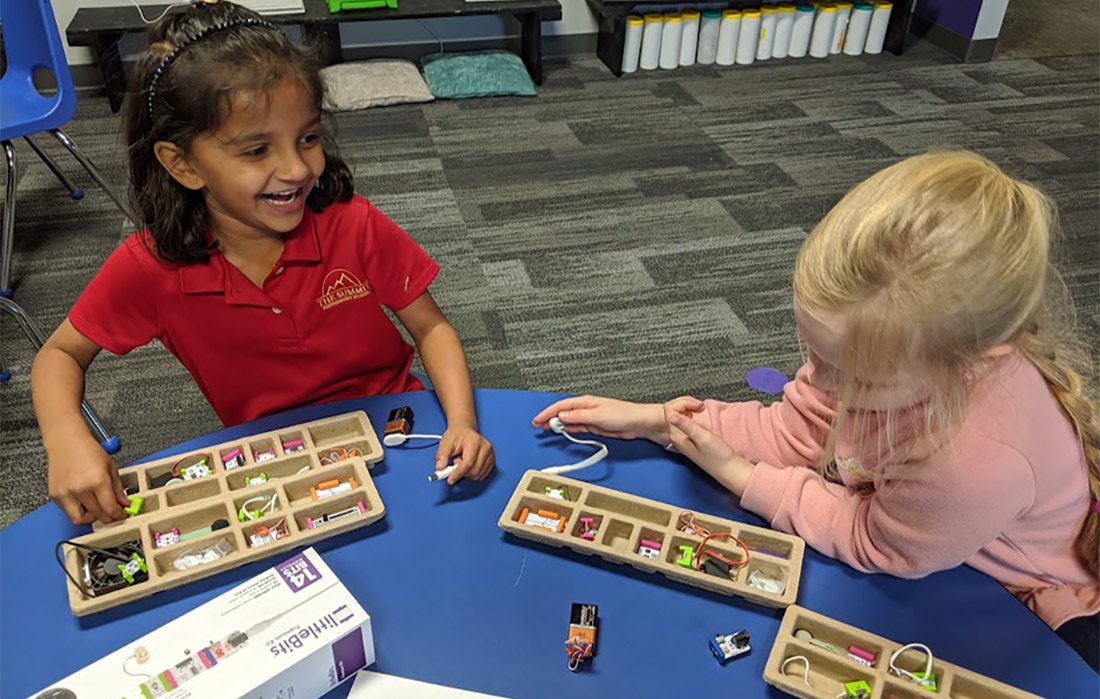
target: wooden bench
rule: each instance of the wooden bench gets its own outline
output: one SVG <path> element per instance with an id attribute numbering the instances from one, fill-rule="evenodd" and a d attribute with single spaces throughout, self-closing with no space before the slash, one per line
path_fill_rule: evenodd
<path id="1" fill-rule="evenodd" d="M 714 0 L 681 0 L 677 2 L 668 0 L 587 0 L 588 5 L 598 21 L 597 54 L 617 78 L 621 76 L 627 14 L 643 14 L 648 6 L 660 6 L 664 8 L 674 6 L 682 8 L 697 5 L 710 9 L 716 6 Z M 905 37 L 909 30 L 914 0 L 894 0 L 884 48 L 895 55 L 903 53 Z M 763 3 L 758 0 L 729 0 L 728 6 L 737 9 L 760 7 Z M 792 3 L 796 0 L 787 0 Z"/>
<path id="2" fill-rule="evenodd" d="M 512 0 L 467 3 L 463 0 L 401 0 L 398 9 L 383 8 L 330 13 L 324 0 L 304 0 L 305 12 L 300 14 L 266 16 L 274 24 L 301 25 L 306 43 L 318 50 L 325 64 L 340 62 L 342 58 L 339 30 L 339 23 L 403 19 L 482 15 L 512 15 L 520 24 L 520 55 L 535 83 L 542 84 L 541 22 L 561 20 L 562 11 L 558 0 Z M 70 46 L 90 46 L 101 72 L 111 109 L 118 112 L 127 89 L 127 83 L 119 49 L 120 39 L 129 32 L 145 32 L 147 28 L 134 5 L 113 7 L 79 8 L 66 29 L 66 37 Z M 147 16 L 157 17 L 167 6 L 142 6 Z"/>

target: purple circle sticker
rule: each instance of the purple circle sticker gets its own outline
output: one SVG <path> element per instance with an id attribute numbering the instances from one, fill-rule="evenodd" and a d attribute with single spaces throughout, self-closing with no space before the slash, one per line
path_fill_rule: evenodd
<path id="1" fill-rule="evenodd" d="M 751 369 L 746 375 L 746 382 L 751 388 L 764 393 L 775 394 L 782 393 L 784 385 L 789 381 L 788 376 L 782 372 L 772 368 L 764 367 Z"/>

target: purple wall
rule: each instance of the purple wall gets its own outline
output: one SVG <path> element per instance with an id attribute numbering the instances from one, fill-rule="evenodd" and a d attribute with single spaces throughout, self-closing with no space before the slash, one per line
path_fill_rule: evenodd
<path id="1" fill-rule="evenodd" d="M 964 37 L 969 38 L 973 36 L 981 6 L 983 0 L 918 0 L 914 14 Z"/>

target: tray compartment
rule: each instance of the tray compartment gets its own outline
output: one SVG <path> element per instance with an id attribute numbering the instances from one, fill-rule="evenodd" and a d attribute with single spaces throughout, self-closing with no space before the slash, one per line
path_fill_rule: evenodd
<path id="1" fill-rule="evenodd" d="M 242 522 L 258 521 L 271 515 L 283 511 L 285 503 L 282 494 L 273 487 L 243 489 L 232 501 L 232 513 L 236 520 Z M 248 503 L 248 512 L 255 513 L 262 510 L 260 515 L 250 520 L 247 514 L 242 517 L 241 509 Z"/>
<path id="2" fill-rule="evenodd" d="M 865 681 L 874 692 L 879 681 L 876 675 L 868 668 L 858 666 L 837 655 L 798 643 L 790 643 L 784 647 L 778 659 L 774 653 L 769 659 L 769 671 L 773 669 L 770 665 L 773 659 L 776 663 L 774 670 L 775 675 L 782 678 L 781 686 L 797 696 L 828 697 L 846 696 L 844 686 L 848 682 Z M 780 670 L 784 661 L 800 656 L 805 657 L 809 662 L 809 686 L 805 685 L 804 663 L 797 660 L 788 663 L 784 671 Z"/>
<path id="3" fill-rule="evenodd" d="M 278 458 L 279 454 L 275 443 L 275 439 L 270 437 L 265 437 L 252 440 L 248 443 L 248 451 L 251 455 L 251 461 L 256 464 L 265 463 Z"/>
<path id="4" fill-rule="evenodd" d="M 294 520 L 298 529 L 303 532 L 323 529 L 337 531 L 353 526 L 373 509 L 371 501 L 365 490 L 360 489 L 324 500 L 317 503 L 294 511 Z M 329 519 L 334 516 L 338 518 Z"/>
<path id="5" fill-rule="evenodd" d="M 560 534 L 564 532 L 568 523 L 572 517 L 574 509 L 567 506 L 566 502 L 550 499 L 527 496 L 520 499 L 512 514 L 513 521 L 526 527 L 550 534 Z"/>
<path id="6" fill-rule="evenodd" d="M 291 457 L 286 457 L 231 471 L 226 477 L 230 490 L 236 490 L 263 487 L 263 485 L 248 485 L 248 480 L 255 479 L 263 474 L 267 477 L 266 483 L 270 483 L 274 480 L 291 477 L 309 472 L 313 467 L 312 457 L 308 454 L 302 454 Z"/>
<path id="7" fill-rule="evenodd" d="M 564 501 L 578 503 L 581 497 L 582 489 L 576 485 L 568 482 L 551 477 L 535 476 L 528 481 L 527 490 L 542 496 L 554 499 L 558 499 L 548 493 L 551 490 L 558 490 L 563 492 L 565 496 Z"/>
<path id="8" fill-rule="evenodd" d="M 724 580 L 709 574 L 700 569 L 695 569 L 680 562 L 687 554 L 680 547 L 691 547 L 692 555 L 697 554 L 701 540 L 690 535 L 679 534 L 672 537 L 670 542 L 664 551 L 664 559 L 667 563 L 677 566 L 680 570 L 720 580 Z M 731 560 L 739 562 L 744 560 L 744 552 L 738 547 L 720 540 L 712 540 L 707 542 L 706 546 L 707 550 L 713 550 Z M 727 582 L 744 578 L 743 568 L 733 568 L 731 577 L 723 578 Z"/>
<path id="9" fill-rule="evenodd" d="M 306 433 L 301 430 L 286 430 L 278 433 L 278 443 L 282 454 L 289 456 L 305 452 L 312 446 L 307 443 Z"/>
<path id="10" fill-rule="evenodd" d="M 630 550 L 630 545 L 635 525 L 630 522 L 614 518 L 610 518 L 610 520 L 602 533 L 600 534 L 599 539 L 602 544 L 615 552 L 624 555 L 628 555 Z"/>
<path id="11" fill-rule="evenodd" d="M 246 444 L 232 444 L 225 447 L 219 448 L 217 452 L 219 463 L 221 466 L 222 470 L 230 471 L 247 465 L 250 463 L 248 459 L 249 450 Z"/>
<path id="12" fill-rule="evenodd" d="M 183 484 L 173 484 L 165 487 L 164 497 L 168 508 L 188 504 L 219 495 L 222 491 L 220 481 L 216 478 L 207 478 Z"/>
<path id="13" fill-rule="evenodd" d="M 570 531 L 571 536 L 575 537 L 587 542 L 595 542 L 601 531 L 604 516 L 596 512 L 581 510 L 574 523 Z"/>
<path id="14" fill-rule="evenodd" d="M 585 495 L 584 504 L 589 507 L 604 510 L 611 514 L 642 521 L 660 527 L 668 527 L 672 518 L 672 513 L 667 509 L 662 509 L 636 499 L 618 496 L 602 490 L 592 490 Z"/>
<path id="15" fill-rule="evenodd" d="M 786 566 L 760 556 L 750 556 L 749 564 L 745 567 L 741 579 L 746 586 L 758 592 L 770 595 L 781 596 L 785 594 L 789 576 Z"/>
<path id="16" fill-rule="evenodd" d="M 150 521 L 148 526 L 152 539 L 153 547 L 158 551 L 185 543 L 190 539 L 196 539 L 210 533 L 202 530 L 214 526 L 216 522 L 225 522 L 220 530 L 228 531 L 233 520 L 224 503 L 219 502 L 206 507 L 177 512 L 165 511 L 164 516 Z M 158 545 L 158 535 L 162 543 Z"/>
<path id="17" fill-rule="evenodd" d="M 736 535 L 749 549 L 753 557 L 764 556 L 776 559 L 790 559 L 794 548 L 790 540 L 759 532 L 742 529 Z"/>
<path id="18" fill-rule="evenodd" d="M 875 636 L 844 625 L 824 622 L 822 617 L 800 613 L 795 616 L 791 625 L 790 634 L 801 643 L 806 645 L 825 644 L 847 653 L 849 646 L 855 646 L 874 655 L 873 668 L 885 668 L 885 662 L 883 658 L 884 646 Z M 848 662 L 859 665 L 858 661 L 838 653 L 837 657 L 847 658 Z"/>
<path id="19" fill-rule="evenodd" d="M 260 519 L 248 522 L 242 525 L 242 531 L 247 548 L 259 548 L 281 544 L 287 542 L 296 536 L 298 532 L 292 523 L 294 519 L 286 514 L 277 514 Z M 281 533 L 285 531 L 285 536 L 281 536 L 277 539 L 272 538 L 273 532 L 277 530 Z"/>
<path id="20" fill-rule="evenodd" d="M 294 479 L 283 484 L 290 505 L 315 502 L 359 488 L 363 483 L 363 476 L 352 463 L 330 466 L 318 471 L 311 471 L 302 477 Z"/>
<path id="21" fill-rule="evenodd" d="M 667 549 L 665 545 L 668 535 L 666 530 L 642 526 L 632 544 L 631 551 L 640 559 L 644 561 L 659 561 Z M 653 544 L 659 544 L 654 548 Z"/>
<path id="22" fill-rule="evenodd" d="M 367 440 L 355 440 L 329 447 L 318 451 L 318 456 L 321 466 L 326 467 L 338 465 L 355 458 L 365 459 L 372 454 L 373 446 Z"/>
<path id="23" fill-rule="evenodd" d="M 126 528 L 114 527 L 75 539 L 77 543 L 100 548 L 110 548 L 135 540 L 140 545 L 142 557 L 146 564 L 147 569 L 151 569 L 149 548 L 140 528 L 131 526 Z M 63 559 L 66 569 L 72 577 L 87 584 L 87 577 L 84 573 L 84 566 L 91 552 L 66 544 L 63 547 Z M 66 584 L 70 591 L 70 598 L 99 600 L 125 593 L 132 589 L 149 584 L 153 576 L 149 570 L 149 579 L 135 582 L 131 585 L 107 592 L 102 592 L 97 596 L 88 595 L 81 589 L 75 588 L 70 580 L 66 580 Z"/>
<path id="24" fill-rule="evenodd" d="M 307 430 L 315 448 L 319 451 L 338 445 L 345 442 L 349 442 L 366 435 L 363 425 L 357 417 L 348 417 L 323 422 L 317 425 L 310 426 Z"/>
<path id="25" fill-rule="evenodd" d="M 180 484 L 179 482 L 168 483 L 163 480 L 173 472 L 180 473 L 179 480 L 186 483 L 209 479 L 215 475 L 215 462 L 211 452 L 198 452 L 175 459 L 150 466 L 144 470 L 145 484 L 146 489 L 152 489 Z M 208 475 L 189 478 L 183 477 L 183 472 L 192 468 L 196 473 L 202 470 L 208 471 Z"/>
<path id="26" fill-rule="evenodd" d="M 223 569 L 227 564 L 232 565 L 239 549 L 236 532 L 230 528 L 215 531 L 193 540 L 162 549 L 153 556 L 158 574 L 164 576 L 177 576 L 220 564 Z M 215 547 L 224 555 L 214 558 L 208 551 Z M 185 560 L 194 564 L 187 567 L 180 567 Z"/>

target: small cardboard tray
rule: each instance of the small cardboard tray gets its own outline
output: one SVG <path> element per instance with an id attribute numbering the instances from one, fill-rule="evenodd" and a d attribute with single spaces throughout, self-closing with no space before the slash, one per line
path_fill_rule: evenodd
<path id="1" fill-rule="evenodd" d="M 144 579 L 91 594 L 66 579 L 71 611 L 77 616 L 95 613 L 279 553 L 373 523 L 384 516 L 385 509 L 368 470 L 384 453 L 366 413 L 354 412 L 243 438 L 122 470 L 120 474 L 130 496 L 142 499 L 140 511 L 120 522 L 93 525 L 94 532 L 71 540 L 75 543 L 102 549 L 136 541 L 145 568 L 131 571 Z M 62 544 L 57 552 L 68 574 L 84 582 L 92 576 L 85 564 L 104 558 L 77 546 Z M 96 580 L 118 579 L 113 568 L 108 575 L 96 575 Z"/>
<path id="2" fill-rule="evenodd" d="M 889 662 L 892 655 L 905 645 L 831 619 L 794 604 L 787 608 L 766 664 L 763 676 L 765 682 L 791 695 L 805 699 L 832 699 L 849 696 L 845 693 L 845 683 L 863 681 L 870 689 L 869 699 L 1041 699 L 1037 696 L 935 658 L 932 667 L 936 690 L 924 687 L 914 680 L 892 673 Z M 920 650 L 910 649 L 899 656 L 896 665 L 909 672 L 923 674 L 927 658 Z M 874 659 L 860 661 L 847 650 L 852 646 L 870 654 Z M 808 686 L 805 672 L 806 664 L 799 660 L 787 664 L 785 672 L 781 669 L 785 661 L 798 656 L 808 659 Z"/>
<path id="3" fill-rule="evenodd" d="M 497 525 L 516 536 L 627 564 L 647 572 L 659 573 L 676 581 L 772 607 L 786 607 L 796 601 L 805 545 L 799 537 L 708 515 L 568 478 L 530 470 L 523 475 Z M 685 520 L 697 530 L 734 536 L 745 544 L 749 554 L 727 537 L 707 540 L 705 550 L 717 552 L 739 566 L 731 567 L 732 575 L 713 574 L 677 563 L 687 555 L 682 546 L 697 550 L 704 536 L 685 531 Z M 713 558 L 703 555 L 702 564 Z"/>

